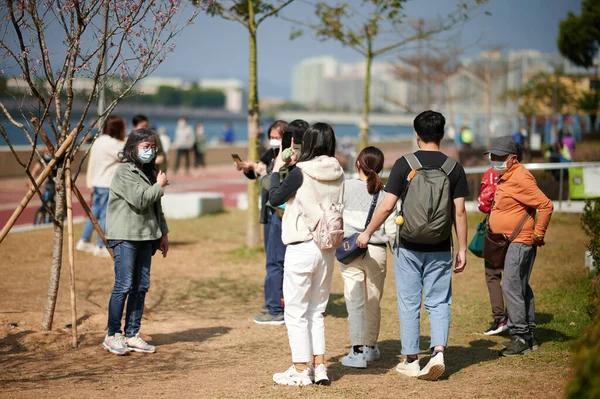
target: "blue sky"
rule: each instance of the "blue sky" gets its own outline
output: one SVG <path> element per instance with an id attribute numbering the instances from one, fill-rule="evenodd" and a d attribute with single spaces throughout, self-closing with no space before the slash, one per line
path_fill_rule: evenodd
<path id="1" fill-rule="evenodd" d="M 462 46 L 471 45 L 467 50 L 468 55 L 477 54 L 484 45 L 503 45 L 507 49 L 536 49 L 544 52 L 557 53 L 556 42 L 559 21 L 567 15 L 568 11 L 580 12 L 580 0 L 490 0 L 484 9 L 490 12 L 491 16 L 481 15 L 466 24 L 459 33 Z M 188 79 L 211 78 L 237 78 L 246 81 L 248 74 L 248 40 L 246 31 L 240 24 L 200 14 L 194 25 L 189 26 L 177 40 L 177 49 L 156 72 L 154 76 L 180 76 Z M 331 55 L 342 61 L 361 61 L 361 55 L 334 42 L 320 42 L 309 34 L 293 41 L 288 40 L 292 24 L 279 18 L 270 18 L 259 27 L 258 42 L 259 93 L 263 96 L 289 96 L 291 70 L 294 65 L 304 58 L 323 55 Z M 411 18 L 421 17 L 431 18 L 451 12 L 456 6 L 456 0 L 409 0 L 405 7 L 406 14 Z M 296 0 L 282 13 L 297 18 L 311 18 L 311 7 L 305 2 Z"/>

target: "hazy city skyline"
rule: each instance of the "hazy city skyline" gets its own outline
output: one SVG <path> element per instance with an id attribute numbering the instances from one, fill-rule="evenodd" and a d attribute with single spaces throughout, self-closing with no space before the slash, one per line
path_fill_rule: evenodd
<path id="1" fill-rule="evenodd" d="M 559 21 L 567 16 L 568 11 L 580 12 L 580 0 L 521 1 L 517 0 L 491 0 L 483 9 L 490 12 L 492 16 L 481 15 L 464 26 L 460 33 L 460 39 L 464 46 L 471 44 L 465 55 L 470 56 L 478 54 L 483 46 L 504 45 L 506 50 L 533 49 L 546 53 L 558 53 L 556 45 Z M 191 80 L 206 78 L 235 78 L 246 82 L 248 71 L 248 46 L 247 33 L 239 24 L 201 14 L 193 25 L 188 27 L 177 40 L 177 49 L 152 76 L 175 76 Z M 292 25 L 279 17 L 267 20 L 259 29 L 258 52 L 259 95 L 290 98 L 291 86 L 290 76 L 293 66 L 305 58 L 321 56 L 332 56 L 342 62 L 359 62 L 362 58 L 351 49 L 342 47 L 337 42 L 319 42 L 309 33 L 299 39 L 288 41 Z M 449 13 L 454 9 L 456 2 L 447 0 L 414 0 L 406 2 L 405 11 L 412 18 L 432 18 Z M 292 15 L 296 18 L 305 19 L 311 17 L 311 6 L 304 2 L 293 2 L 282 15 Z M 394 60 L 395 56 L 380 58 L 380 60 Z M 215 41 L 215 32 L 222 32 Z M 436 10 L 437 14 L 430 14 L 429 10 Z M 478 45 L 471 45 L 480 38 Z M 199 37 L 211 39 L 198 40 Z"/>

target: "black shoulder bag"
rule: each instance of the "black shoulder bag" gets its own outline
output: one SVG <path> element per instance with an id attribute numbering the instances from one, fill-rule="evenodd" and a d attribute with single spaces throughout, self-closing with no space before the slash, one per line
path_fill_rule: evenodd
<path id="1" fill-rule="evenodd" d="M 342 241 L 342 245 L 336 249 L 336 257 L 339 262 L 346 265 L 350 263 L 357 258 L 365 254 L 368 248 L 362 248 L 357 245 L 356 241 L 360 233 L 355 233 Z M 379 193 L 373 195 L 373 199 L 371 205 L 365 225 L 365 230 L 370 222 L 374 213 L 379 195 Z"/>

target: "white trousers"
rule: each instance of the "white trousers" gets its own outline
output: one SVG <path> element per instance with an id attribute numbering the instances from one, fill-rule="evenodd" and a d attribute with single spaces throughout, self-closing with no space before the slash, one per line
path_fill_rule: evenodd
<path id="1" fill-rule="evenodd" d="M 365 257 L 359 257 L 348 265 L 340 264 L 341 273 L 344 283 L 344 294 L 348 315 L 348 322 L 349 334 L 352 346 L 375 345 L 379 336 L 381 315 L 380 306 L 386 275 L 387 252 L 386 247 L 369 245 Z"/>
<path id="2" fill-rule="evenodd" d="M 285 304 L 284 311 L 285 319 L 292 356 L 292 362 L 297 363 L 303 363 L 311 361 L 313 356 L 325 354 L 325 329 L 323 317 L 329 298 L 332 280 L 334 261 L 334 251 L 321 251 L 312 240 L 307 242 L 287 246 L 285 257 L 285 263 L 283 285 L 283 292 Z"/>

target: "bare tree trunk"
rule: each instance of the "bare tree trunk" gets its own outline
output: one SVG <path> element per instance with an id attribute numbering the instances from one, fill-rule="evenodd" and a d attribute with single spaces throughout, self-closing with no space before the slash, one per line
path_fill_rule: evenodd
<path id="1" fill-rule="evenodd" d="M 52 328 L 54 314 L 58 292 L 62 261 L 63 247 L 63 238 L 64 228 L 63 226 L 65 214 L 65 175 L 64 164 L 61 164 L 57 170 L 56 185 L 56 206 L 55 210 L 56 222 L 54 226 L 54 243 L 50 276 L 48 285 L 48 289 L 41 329 L 43 331 L 50 331 Z"/>
<path id="2" fill-rule="evenodd" d="M 259 146 L 260 114 L 258 98 L 257 81 L 257 42 L 256 31 L 254 25 L 254 9 L 253 0 L 248 1 L 250 20 L 249 27 L 249 91 L 248 133 L 248 159 L 255 162 L 259 159 Z M 248 216 L 247 221 L 246 244 L 248 248 L 258 248 L 260 241 L 259 234 L 259 206 L 258 202 L 259 194 L 258 180 L 254 179 L 248 181 Z"/>
<path id="3" fill-rule="evenodd" d="M 363 103 L 362 118 L 360 126 L 359 138 L 358 143 L 358 152 L 368 146 L 368 138 L 370 125 L 369 124 L 370 102 L 371 67 L 373 55 L 369 53 L 366 58 L 366 68 L 365 73 L 364 92 Z"/>

